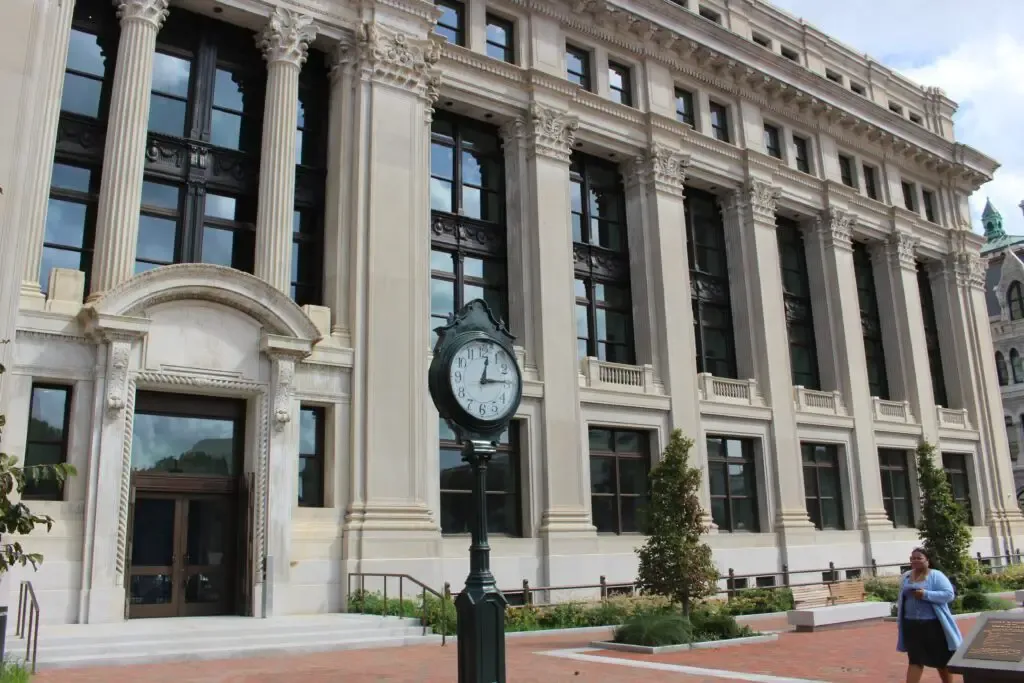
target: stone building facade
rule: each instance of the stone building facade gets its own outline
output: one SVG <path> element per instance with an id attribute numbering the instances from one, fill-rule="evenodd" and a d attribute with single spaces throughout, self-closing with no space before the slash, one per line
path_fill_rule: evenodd
<path id="1" fill-rule="evenodd" d="M 1004 229 L 1002 216 L 988 201 L 981 217 L 986 241 L 981 251 L 987 262 L 986 285 L 986 301 L 991 322 L 998 382 L 1001 390 L 1007 436 L 1018 501 L 1024 507 L 1024 458 L 1021 453 L 1024 442 L 1024 368 L 1021 355 L 1024 351 L 1024 275 L 1024 236 L 1008 235 Z M 1024 210 L 1024 201 L 1020 208 Z"/>
<path id="2" fill-rule="evenodd" d="M 982 239 L 970 231 L 967 198 L 998 167 L 995 161 L 954 140 L 953 103 L 938 89 L 920 87 L 759 0 L 437 0 L 7 0 L 0 45 L 0 163 L 3 305 L 5 450 L 32 463 L 66 459 L 80 472 L 62 488 L 38 486 L 27 492 L 34 509 L 57 519 L 53 532 L 30 539 L 47 560 L 33 579 L 46 622 L 105 622 L 144 616 L 307 613 L 339 610 L 350 572 L 405 572 L 433 586 L 461 582 L 467 569 L 468 480 L 425 389 L 433 327 L 463 302 L 482 296 L 510 322 L 526 381 L 522 406 L 498 453 L 489 484 L 494 569 L 501 587 L 633 580 L 648 470 L 675 427 L 693 438 L 711 524 L 708 538 L 722 571 L 759 575 L 903 561 L 916 540 L 913 448 L 923 438 L 935 443 L 971 512 L 975 550 L 987 554 L 1024 543 L 1024 522 L 1016 506 L 985 302 Z"/>

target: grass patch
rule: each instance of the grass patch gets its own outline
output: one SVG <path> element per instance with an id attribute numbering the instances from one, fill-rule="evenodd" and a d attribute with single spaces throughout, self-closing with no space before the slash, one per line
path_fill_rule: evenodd
<path id="1" fill-rule="evenodd" d="M 19 661 L 9 659 L 0 663 L 0 683 L 27 683 L 31 680 L 32 675 L 29 669 Z"/>

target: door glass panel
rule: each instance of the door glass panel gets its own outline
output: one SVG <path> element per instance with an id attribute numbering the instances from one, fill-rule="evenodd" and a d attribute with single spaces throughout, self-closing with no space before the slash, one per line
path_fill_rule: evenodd
<path id="1" fill-rule="evenodd" d="M 138 413 L 134 419 L 131 462 L 133 471 L 155 473 L 194 474 L 232 476 L 236 474 L 235 451 L 235 422 L 228 419 L 186 417 Z"/>
<path id="2" fill-rule="evenodd" d="M 130 581 L 130 603 L 138 605 L 169 604 L 172 600 L 172 587 L 171 566 L 174 560 L 175 515 L 176 500 L 139 498 L 136 502 L 133 527 L 131 564 L 134 570 L 150 567 L 162 568 L 167 570 L 159 573 L 133 574 Z"/>
<path id="3" fill-rule="evenodd" d="M 229 500 L 222 498 L 188 499 L 188 514 L 185 563 L 188 576 L 185 591 L 185 602 L 211 603 L 224 601 L 229 597 L 225 588 L 225 569 L 230 551 L 231 534 L 228 527 L 231 516 Z"/>

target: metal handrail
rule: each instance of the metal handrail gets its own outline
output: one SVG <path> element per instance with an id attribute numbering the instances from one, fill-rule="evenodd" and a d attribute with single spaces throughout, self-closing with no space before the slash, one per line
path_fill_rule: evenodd
<path id="1" fill-rule="evenodd" d="M 27 580 L 22 580 L 19 588 L 18 615 L 15 636 L 26 639 L 26 651 L 25 658 L 26 662 L 31 661 L 32 673 L 36 672 L 39 624 L 40 620 L 40 611 L 38 602 L 31 582 Z"/>
<path id="2" fill-rule="evenodd" d="M 423 628 L 423 634 L 426 635 L 428 629 L 427 616 L 427 593 L 435 597 L 440 601 L 440 610 L 442 645 L 446 645 L 447 639 L 447 611 L 444 606 L 451 599 L 450 586 L 446 582 L 444 586 L 443 593 L 436 590 L 408 574 L 388 573 L 372 573 L 362 572 L 348 574 L 348 595 L 352 596 L 352 588 L 353 578 L 359 578 L 359 589 L 357 602 L 360 613 L 364 613 L 366 592 L 365 587 L 365 578 L 378 578 L 383 579 L 383 613 L 387 617 L 388 593 L 388 579 L 398 579 L 398 608 L 400 615 L 404 617 L 404 582 L 407 581 L 419 588 L 420 596 L 421 624 Z"/>

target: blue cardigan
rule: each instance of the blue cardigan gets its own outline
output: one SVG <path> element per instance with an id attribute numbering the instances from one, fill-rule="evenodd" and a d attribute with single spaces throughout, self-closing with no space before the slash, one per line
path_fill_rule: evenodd
<path id="1" fill-rule="evenodd" d="M 948 649 L 954 652 L 962 642 L 962 636 L 949 608 L 949 604 L 954 600 L 955 594 L 953 586 L 945 575 L 940 571 L 931 568 L 925 580 L 924 602 L 931 604 L 942 627 L 946 638 Z M 902 613 L 902 599 L 897 600 L 898 634 L 897 651 L 906 652 L 904 645 L 904 635 Z M 907 572 L 902 576 L 900 584 L 900 596 L 908 583 L 911 572 Z"/>

